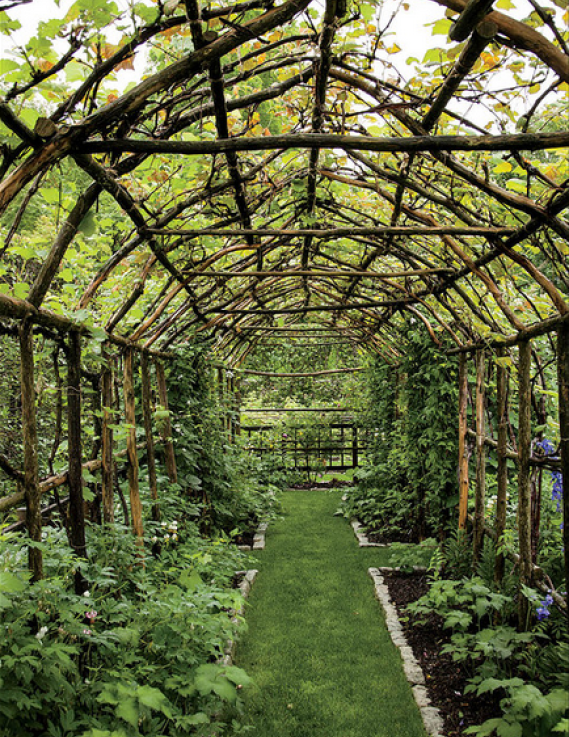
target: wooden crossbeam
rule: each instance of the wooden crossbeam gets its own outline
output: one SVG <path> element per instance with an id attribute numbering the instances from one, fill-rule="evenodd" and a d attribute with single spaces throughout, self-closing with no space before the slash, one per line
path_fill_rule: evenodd
<path id="1" fill-rule="evenodd" d="M 261 376 L 265 376 L 275 378 L 307 378 L 334 374 L 353 373 L 366 370 L 365 366 L 350 368 L 334 369 L 311 372 L 293 373 L 278 373 L 245 369 L 232 369 L 242 374 Z"/>
<path id="2" fill-rule="evenodd" d="M 309 133 L 303 134 L 292 134 L 211 141 L 175 141 L 124 139 L 98 140 L 77 144 L 77 152 L 96 154 L 100 153 L 123 152 L 153 154 L 203 155 L 225 153 L 229 151 L 255 151 L 299 149 L 335 149 L 400 153 L 413 152 L 468 151 L 510 151 L 555 149 L 569 146 L 569 131 L 555 132 L 474 136 L 445 135 L 441 136 L 377 137 Z"/>
<path id="3" fill-rule="evenodd" d="M 145 232 L 156 235 L 183 237 L 192 237 L 205 236 L 235 238 L 244 238 L 248 236 L 263 237 L 299 237 L 312 236 L 322 239 L 327 239 L 357 236 L 438 236 L 442 235 L 465 236 L 508 236 L 515 232 L 515 228 L 502 227 L 470 226 L 436 226 L 431 227 L 423 226 L 380 226 L 376 227 L 326 228 L 274 229 L 266 228 L 244 229 L 181 229 L 147 228 Z"/>
<path id="4" fill-rule="evenodd" d="M 429 269 L 405 270 L 381 273 L 380 272 L 358 271 L 312 270 L 278 271 L 246 271 L 242 272 L 230 271 L 203 271 L 195 270 L 184 272 L 184 276 L 225 279 L 246 278 L 274 278 L 279 279 L 296 277 L 309 278 L 320 278 L 324 277 L 337 278 L 352 278 L 356 277 L 376 279 L 380 279 L 429 275 L 441 273 L 452 273 L 452 269 L 440 268 Z"/>
<path id="5" fill-rule="evenodd" d="M 334 407 L 300 408 L 292 408 L 281 407 L 277 408 L 242 408 L 242 414 L 251 413 L 265 413 L 276 412 L 280 413 L 311 412 L 324 412 L 328 413 L 333 412 L 355 412 L 360 411 L 356 408 L 351 408 L 347 407 L 343 408 Z"/>
<path id="6" fill-rule="evenodd" d="M 260 314 L 300 314 L 309 312 L 359 310 L 374 307 L 400 307 L 408 303 L 410 299 L 401 299 L 399 300 L 387 300 L 345 304 L 312 306 L 297 307 L 291 308 L 253 309 L 241 308 L 212 308 L 204 311 L 204 314 L 243 314 L 247 315 Z"/>

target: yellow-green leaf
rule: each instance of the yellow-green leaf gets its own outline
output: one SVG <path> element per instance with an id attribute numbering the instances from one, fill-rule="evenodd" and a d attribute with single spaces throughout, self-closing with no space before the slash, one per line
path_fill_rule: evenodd
<path id="1" fill-rule="evenodd" d="M 494 168 L 494 172 L 497 173 L 507 173 L 511 171 L 512 170 L 512 166 L 509 162 L 505 161 L 504 161 L 495 166 Z"/>

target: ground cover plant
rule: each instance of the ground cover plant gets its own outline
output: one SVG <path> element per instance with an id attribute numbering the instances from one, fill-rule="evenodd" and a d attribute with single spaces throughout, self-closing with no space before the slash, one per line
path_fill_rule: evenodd
<path id="1" fill-rule="evenodd" d="M 227 612 L 240 606 L 241 595 L 230 586 L 235 570 L 243 567 L 243 557 L 227 539 L 203 540 L 193 520 L 165 516 L 162 523 L 147 526 L 147 551 L 159 543 L 162 554 L 143 556 L 131 534 L 119 525 L 89 530 L 88 541 L 92 559 L 80 563 L 68 550 L 64 531 L 48 530 L 42 543 L 47 573 L 41 583 L 30 587 L 26 573 L 25 539 L 15 540 L 12 534 L 2 536 L 2 610 L 3 636 L 0 648 L 0 727 L 3 734 L 21 737 L 77 735 L 81 737 L 206 734 L 204 725 L 217 724 L 216 714 L 224 703 L 238 703 L 239 689 L 250 681 L 241 670 L 214 665 L 237 628 Z M 74 579 L 79 570 L 87 588 L 80 595 L 74 592 Z"/>

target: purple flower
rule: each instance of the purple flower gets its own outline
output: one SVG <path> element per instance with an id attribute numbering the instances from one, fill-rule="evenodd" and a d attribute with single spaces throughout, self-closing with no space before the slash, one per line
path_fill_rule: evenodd
<path id="1" fill-rule="evenodd" d="M 539 606 L 536 611 L 537 620 L 542 621 L 546 619 L 550 616 L 550 611 L 549 607 L 554 603 L 553 598 L 550 594 L 547 594 L 544 600 L 541 601 Z"/>

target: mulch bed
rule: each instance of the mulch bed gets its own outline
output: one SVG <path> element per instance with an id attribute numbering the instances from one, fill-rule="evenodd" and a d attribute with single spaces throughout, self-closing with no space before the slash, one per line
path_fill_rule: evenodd
<path id="1" fill-rule="evenodd" d="M 254 537 L 256 533 L 256 527 L 245 531 L 234 537 L 233 542 L 237 545 L 247 545 L 252 547 L 254 541 Z"/>
<path id="2" fill-rule="evenodd" d="M 434 706 L 438 708 L 445 721 L 445 737 L 458 737 L 465 734 L 466 728 L 472 725 L 478 725 L 490 718 L 501 716 L 498 697 L 490 693 L 480 697 L 473 694 L 463 694 L 470 675 L 462 663 L 453 662 L 451 654 L 441 654 L 440 650 L 450 639 L 450 631 L 442 629 L 442 618 L 432 614 L 424 624 L 414 626 L 412 622 L 418 618 L 404 611 L 406 605 L 416 600 L 428 591 L 428 580 L 425 573 L 383 572 L 385 582 L 389 588 L 390 596 L 402 619 L 407 618 L 402 624 L 407 640 L 424 672 L 429 696 Z"/>
<path id="3" fill-rule="evenodd" d="M 348 480 L 332 479 L 331 481 L 323 482 L 312 482 L 308 481 L 290 485 L 289 488 L 296 490 L 308 490 L 317 488 L 322 489 L 330 489 L 339 488 L 347 486 L 353 486 L 353 482 Z"/>
<path id="4" fill-rule="evenodd" d="M 367 537 L 370 542 L 388 545 L 394 542 L 401 543 L 415 543 L 419 542 L 412 532 L 407 533 L 403 532 L 396 534 L 392 533 L 386 534 L 379 531 L 366 532 Z"/>

